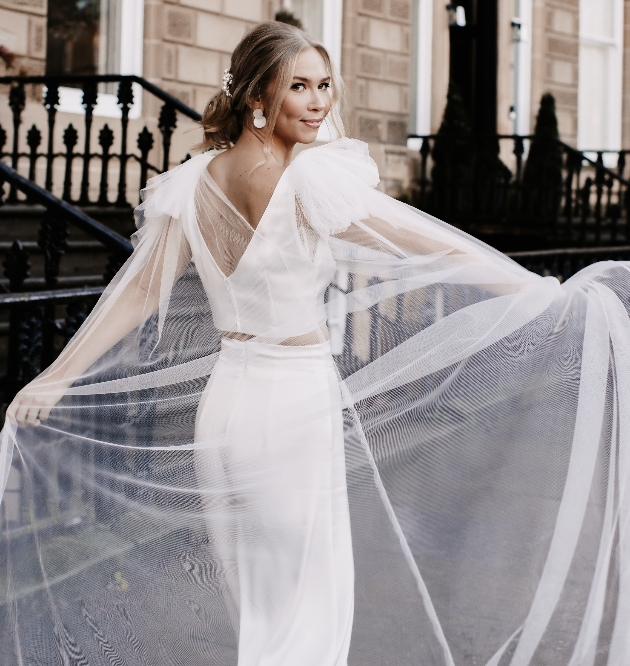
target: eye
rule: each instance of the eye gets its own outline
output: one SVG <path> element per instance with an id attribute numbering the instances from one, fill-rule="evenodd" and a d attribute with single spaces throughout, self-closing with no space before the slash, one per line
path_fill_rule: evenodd
<path id="1" fill-rule="evenodd" d="M 301 91 L 305 89 L 305 84 L 300 82 L 301 83 L 296 83 L 291 86 L 291 89 L 297 91 Z"/>
<path id="2" fill-rule="evenodd" d="M 320 90 L 321 89 L 330 89 L 331 85 L 330 82 L 323 82 L 318 86 Z"/>

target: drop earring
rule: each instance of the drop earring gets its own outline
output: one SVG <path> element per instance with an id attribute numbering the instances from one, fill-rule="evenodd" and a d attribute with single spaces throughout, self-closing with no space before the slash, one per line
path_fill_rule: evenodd
<path id="1" fill-rule="evenodd" d="M 265 127 L 267 120 L 263 113 L 262 109 L 255 109 L 253 112 L 253 124 L 257 129 L 261 129 Z"/>

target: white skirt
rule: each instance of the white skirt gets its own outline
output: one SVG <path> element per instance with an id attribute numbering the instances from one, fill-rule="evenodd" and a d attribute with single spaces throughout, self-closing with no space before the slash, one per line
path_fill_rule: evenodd
<path id="1" fill-rule="evenodd" d="M 328 343 L 296 347 L 237 341 L 226 338 L 199 406 L 195 431 L 197 476 L 203 497 L 209 540 L 219 569 L 217 578 L 226 581 L 222 596 L 238 637 L 238 666 L 346 666 L 354 608 L 354 573 L 345 469 L 342 411 L 338 380 Z"/>

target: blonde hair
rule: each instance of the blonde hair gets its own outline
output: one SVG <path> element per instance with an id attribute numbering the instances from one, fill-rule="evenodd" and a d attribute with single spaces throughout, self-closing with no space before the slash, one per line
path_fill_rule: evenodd
<path id="1" fill-rule="evenodd" d="M 267 153 L 277 117 L 284 98 L 291 85 L 296 62 L 300 53 L 309 48 L 315 48 L 323 58 L 331 79 L 331 107 L 327 120 L 339 137 L 345 135 L 340 109 L 343 83 L 324 46 L 293 26 L 275 21 L 267 21 L 256 26 L 246 33 L 232 54 L 230 70 L 233 79 L 229 87 L 230 97 L 222 89 L 210 99 L 205 108 L 200 122 L 204 130 L 202 142 L 198 147 L 204 150 L 228 148 L 236 142 L 249 120 L 248 114 L 250 110 L 248 103 L 258 99 L 266 99 L 265 109 L 267 138 L 265 148 Z"/>

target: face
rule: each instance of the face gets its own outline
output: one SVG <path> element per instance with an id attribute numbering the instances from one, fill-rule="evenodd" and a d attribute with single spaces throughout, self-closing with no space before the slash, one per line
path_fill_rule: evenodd
<path id="1" fill-rule="evenodd" d="M 331 108 L 330 79 L 324 59 L 316 49 L 311 47 L 301 52 L 297 59 L 293 78 L 291 86 L 282 103 L 274 129 L 274 136 L 287 144 L 302 143 L 307 144 L 315 141 L 319 128 Z"/>

